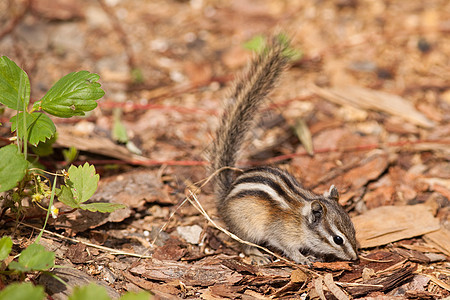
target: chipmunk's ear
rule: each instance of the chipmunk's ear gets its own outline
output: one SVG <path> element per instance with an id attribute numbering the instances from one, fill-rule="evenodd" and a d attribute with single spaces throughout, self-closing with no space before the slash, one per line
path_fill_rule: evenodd
<path id="1" fill-rule="evenodd" d="M 323 205 L 317 200 L 315 200 L 311 202 L 310 207 L 309 219 L 311 223 L 317 223 L 322 219 L 324 214 L 325 214 L 325 209 Z"/>
<path id="2" fill-rule="evenodd" d="M 329 190 L 328 192 L 324 192 L 323 196 L 330 199 L 337 201 L 339 200 L 339 193 L 337 189 L 334 185 L 331 185 Z"/>

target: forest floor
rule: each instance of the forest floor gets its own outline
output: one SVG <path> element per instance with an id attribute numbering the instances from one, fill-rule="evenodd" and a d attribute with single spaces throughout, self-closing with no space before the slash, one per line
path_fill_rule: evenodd
<path id="1" fill-rule="evenodd" d="M 56 254 L 57 265 L 72 267 L 53 271 L 72 286 L 94 281 L 108 288 L 110 296 L 115 298 L 126 291 L 149 290 L 158 298 L 247 299 L 291 298 L 326 299 L 370 298 L 383 299 L 442 299 L 450 296 L 450 4 L 448 0 L 408 1 L 341 0 L 337 1 L 249 0 L 165 0 L 131 1 L 109 0 L 4 0 L 0 5 L 0 55 L 6 55 L 24 69 L 30 77 L 32 100 L 39 100 L 57 79 L 70 72 L 82 70 L 98 73 L 106 95 L 86 118 L 54 119 L 58 133 L 54 154 L 39 161 L 50 170 L 67 168 L 60 150 L 73 147 L 80 151 L 76 163 L 91 162 L 101 177 L 99 187 L 92 200 L 126 204 L 128 208 L 105 214 L 71 210 L 58 203 L 61 214 L 47 226 L 40 243 Z M 292 37 L 292 47 L 303 53 L 283 76 L 242 154 L 239 167 L 268 164 L 287 169 L 307 188 L 321 194 L 333 183 L 340 191 L 340 202 L 350 214 L 356 227 L 361 259 L 357 262 L 315 263 L 311 269 L 273 258 L 273 264 L 252 266 L 248 258 L 240 254 L 239 243 L 217 228 L 223 226 L 215 209 L 212 187 L 207 185 L 198 191 L 191 185 L 208 177 L 206 155 L 233 77 L 241 72 L 253 54 L 243 45 L 258 35 L 265 37 L 281 31 Z M 13 236 L 15 254 L 32 242 L 42 224 L 43 210 L 31 207 L 20 225 L 6 215 L 0 222 L 0 234 Z M 71 292 L 52 278 L 31 273 L 29 279 L 44 286 L 53 299 L 63 299 Z M 112 128 L 120 121 L 125 126 L 129 141 L 127 146 L 113 141 Z M 6 138 L 11 136 L 9 119 L 14 113 L 7 108 L 0 117 L 0 136 Z M 218 226 L 210 222 L 185 196 L 196 191 L 196 198 Z M 312 140 L 301 138 L 305 132 L 311 134 Z"/>

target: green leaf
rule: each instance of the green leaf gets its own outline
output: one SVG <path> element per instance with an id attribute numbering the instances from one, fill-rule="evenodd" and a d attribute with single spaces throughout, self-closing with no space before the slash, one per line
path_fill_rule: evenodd
<path id="1" fill-rule="evenodd" d="M 0 300 L 41 300 L 45 298 L 44 287 L 42 286 L 35 286 L 29 282 L 24 283 L 14 283 L 10 284 L 0 291 Z"/>
<path id="2" fill-rule="evenodd" d="M 97 188 L 99 179 L 99 175 L 95 173 L 95 168 L 93 165 L 89 165 L 87 162 L 82 166 L 76 167 L 72 165 L 68 170 L 69 178 L 73 185 L 71 189 L 75 202 L 80 203 L 87 201 L 95 192 Z"/>
<path id="3" fill-rule="evenodd" d="M 71 190 L 69 187 L 65 186 L 61 186 L 61 188 L 56 194 L 58 197 L 59 201 L 72 208 L 80 208 L 79 203 L 75 201 Z"/>
<path id="4" fill-rule="evenodd" d="M 9 269 L 23 272 L 34 271 L 45 271 L 53 267 L 54 267 L 55 256 L 55 252 L 48 251 L 41 245 L 34 243 L 30 245 L 25 249 L 21 253 L 18 262 L 12 261 L 9 265 Z"/>
<path id="5" fill-rule="evenodd" d="M 34 146 L 30 147 L 33 153 L 41 157 L 46 156 L 53 154 L 53 144 L 56 142 L 57 138 L 57 132 L 55 132 L 55 133 L 51 138 L 37 144 L 37 146 Z"/>
<path id="6" fill-rule="evenodd" d="M 46 115 L 42 113 L 38 112 L 29 113 L 27 112 L 22 112 L 11 118 L 11 131 L 13 132 L 17 130 L 17 133 L 20 138 L 24 138 L 25 129 L 24 128 L 24 122 L 23 118 L 25 117 L 28 134 L 27 133 L 29 143 L 35 146 L 40 142 L 43 142 L 47 139 L 51 138 L 56 132 L 56 128 L 52 120 Z"/>
<path id="7" fill-rule="evenodd" d="M 109 297 L 105 288 L 97 285 L 93 283 L 88 284 L 90 285 L 82 286 L 78 286 L 73 289 L 73 293 L 69 296 L 68 300 L 84 300 L 88 299 L 103 300 L 110 300 L 111 298 Z"/>
<path id="8" fill-rule="evenodd" d="M 121 110 L 119 109 L 115 109 L 113 113 L 114 119 L 113 129 L 112 134 L 113 139 L 121 143 L 127 143 L 128 141 L 128 137 L 126 129 L 124 125 L 121 120 Z"/>
<path id="9" fill-rule="evenodd" d="M 26 73 L 21 69 L 12 61 L 6 56 L 2 56 L 0 59 L 0 102 L 10 108 L 15 110 L 22 111 L 28 106 L 30 98 L 30 84 L 29 79 Z"/>
<path id="10" fill-rule="evenodd" d="M 146 291 L 142 291 L 138 293 L 130 292 L 125 293 L 124 295 L 119 298 L 119 300 L 148 300 L 153 299 L 153 295 Z"/>
<path id="11" fill-rule="evenodd" d="M 78 154 L 78 150 L 74 147 L 73 146 L 67 149 L 63 149 L 62 152 L 64 157 L 64 161 L 68 164 L 75 160 L 77 158 Z"/>
<path id="12" fill-rule="evenodd" d="M 6 259 L 9 255 L 11 251 L 12 247 L 12 243 L 13 244 L 11 239 L 9 236 L 5 236 L 0 239 L 0 260 L 2 260 Z"/>
<path id="13" fill-rule="evenodd" d="M 85 115 L 85 112 L 93 110 L 97 105 L 96 100 L 100 99 L 105 94 L 98 83 L 99 75 L 85 71 L 80 71 L 68 74 L 62 78 L 53 86 L 51 88 L 42 99 L 34 104 L 33 109 L 38 110 L 42 109 L 46 112 L 55 116 L 66 118 L 74 116 L 81 116 Z"/>
<path id="14" fill-rule="evenodd" d="M 144 83 L 144 76 L 142 72 L 142 69 L 138 68 L 133 68 L 130 73 L 131 73 L 131 76 L 133 84 L 139 84 Z"/>
<path id="15" fill-rule="evenodd" d="M 0 149 L 0 193 L 11 189 L 17 186 L 17 183 L 22 180 L 26 173 L 28 165 L 28 161 L 24 158 L 23 154 L 19 153 L 17 146 L 11 144 Z"/>
<path id="16" fill-rule="evenodd" d="M 276 37 L 281 45 L 284 47 L 283 54 L 284 56 L 288 58 L 292 61 L 296 61 L 300 59 L 302 56 L 302 52 L 299 50 L 290 47 L 290 39 L 285 33 L 281 33 L 277 35 L 276 36 Z"/>
<path id="17" fill-rule="evenodd" d="M 262 35 L 257 35 L 254 37 L 245 43 L 244 43 L 243 47 L 249 50 L 253 51 L 257 53 L 260 53 L 265 49 L 266 45 L 266 40 L 264 36 Z"/>
<path id="18" fill-rule="evenodd" d="M 80 203 L 80 208 L 84 210 L 88 210 L 92 212 L 103 212 L 101 213 L 113 212 L 119 209 L 126 208 L 126 206 L 122 204 L 115 203 L 111 203 L 95 202 L 97 203 L 81 204 Z"/>

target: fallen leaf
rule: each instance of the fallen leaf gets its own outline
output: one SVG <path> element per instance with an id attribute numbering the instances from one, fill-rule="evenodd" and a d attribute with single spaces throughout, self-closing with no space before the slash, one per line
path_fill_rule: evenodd
<path id="1" fill-rule="evenodd" d="M 450 256 L 450 231 L 444 228 L 442 228 L 438 230 L 424 235 L 424 239 L 430 244 L 431 244 L 448 256 Z"/>
<path id="2" fill-rule="evenodd" d="M 411 102 L 397 95 L 391 94 L 384 92 L 365 88 L 357 86 L 341 86 L 333 88 L 321 88 L 317 86 L 312 86 L 311 90 L 320 96 L 328 100 L 341 105 L 351 105 L 357 108 L 370 109 L 388 113 L 399 117 L 414 124 L 427 128 L 433 127 L 435 123 L 427 118 L 415 108 Z"/>
<path id="3" fill-rule="evenodd" d="M 125 146 L 116 144 L 112 139 L 104 137 L 98 134 L 94 133 L 90 135 L 79 136 L 74 133 L 73 126 L 68 126 L 57 124 L 58 139 L 55 143 L 55 146 L 63 147 L 67 148 L 74 147 L 78 150 L 107 156 L 130 162 L 137 161 L 143 162 L 148 160 L 147 158 L 130 152 Z"/>
<path id="4" fill-rule="evenodd" d="M 294 129 L 295 132 L 300 141 L 309 155 L 313 155 L 314 153 L 313 144 L 312 140 L 311 133 L 306 123 L 303 119 L 299 118 L 298 118 L 295 124 Z"/>

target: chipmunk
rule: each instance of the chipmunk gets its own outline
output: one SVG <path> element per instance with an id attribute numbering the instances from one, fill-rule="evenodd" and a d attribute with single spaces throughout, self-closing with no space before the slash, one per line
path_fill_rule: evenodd
<path id="1" fill-rule="evenodd" d="M 348 214 L 338 203 L 339 195 L 337 188 L 333 185 L 321 196 L 305 189 L 294 177 L 284 170 L 273 167 L 258 167 L 249 169 L 239 174 L 231 170 L 222 170 L 215 179 L 216 206 L 219 214 L 232 233 L 245 240 L 256 244 L 271 246 L 281 251 L 288 257 L 297 263 L 311 265 L 312 261 L 322 261 L 331 259 L 354 260 L 358 258 L 354 227 Z M 290 62 L 287 53 L 288 43 L 275 37 L 266 50 L 253 59 L 246 73 L 235 81 L 231 96 L 222 116 L 220 125 L 217 130 L 211 153 L 211 163 L 214 171 L 226 167 L 234 167 L 238 157 L 238 153 L 256 117 L 258 110 L 274 87 L 279 77 Z M 270 262 L 256 247 L 244 246 L 244 253 L 250 256 L 255 263 L 262 264 Z"/>

